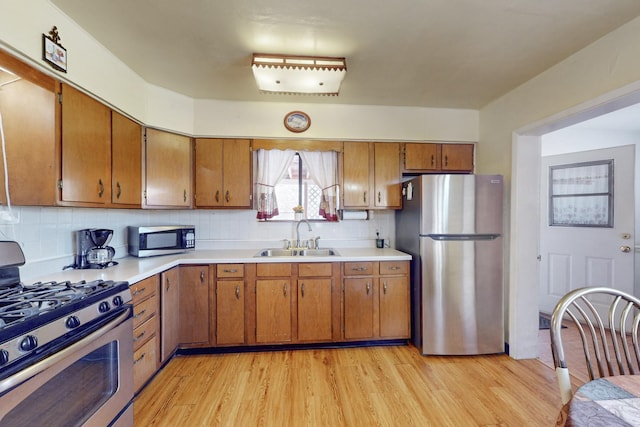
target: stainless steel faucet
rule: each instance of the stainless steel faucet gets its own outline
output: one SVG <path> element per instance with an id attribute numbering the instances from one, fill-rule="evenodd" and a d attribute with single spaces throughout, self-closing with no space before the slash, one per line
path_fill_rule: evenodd
<path id="1" fill-rule="evenodd" d="M 303 219 L 299 221 L 298 222 L 296 228 L 296 248 L 300 248 L 300 233 L 299 228 L 301 223 L 304 222 L 308 225 L 308 231 L 312 231 L 312 228 L 310 224 L 307 219 Z"/>

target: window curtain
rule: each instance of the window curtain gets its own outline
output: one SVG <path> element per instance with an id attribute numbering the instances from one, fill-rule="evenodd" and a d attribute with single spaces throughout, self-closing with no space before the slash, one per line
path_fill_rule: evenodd
<path id="1" fill-rule="evenodd" d="M 338 162 L 338 158 L 337 153 L 333 151 L 327 152 L 319 152 L 315 151 L 311 152 L 302 151 L 298 152 L 305 163 L 314 182 L 321 188 L 322 194 L 320 205 L 319 214 L 328 221 L 338 221 L 338 184 L 337 180 Z"/>
<path id="2" fill-rule="evenodd" d="M 278 215 L 278 209 L 275 191 L 275 185 L 282 180 L 296 153 L 294 150 L 269 150 L 259 149 L 257 152 L 257 172 L 255 194 L 254 199 L 257 205 L 257 219 L 266 220 Z"/>

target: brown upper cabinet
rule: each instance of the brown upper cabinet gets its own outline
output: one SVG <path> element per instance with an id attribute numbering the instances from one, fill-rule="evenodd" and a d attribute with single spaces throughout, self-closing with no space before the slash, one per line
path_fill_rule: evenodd
<path id="1" fill-rule="evenodd" d="M 195 206 L 199 208 L 251 208 L 252 195 L 251 178 L 251 141 L 247 139 L 226 139 L 196 138 L 195 143 Z"/>
<path id="2" fill-rule="evenodd" d="M 76 204 L 105 205 L 111 203 L 111 110 L 103 104 L 74 88 L 63 83 L 61 89 L 62 139 L 61 143 L 62 149 L 61 186 L 60 200 L 63 205 L 69 203 Z"/>
<path id="3" fill-rule="evenodd" d="M 162 208 L 190 208 L 192 199 L 191 180 L 191 139 L 185 136 L 159 130 L 147 128 L 145 142 L 145 207 Z"/>
<path id="4" fill-rule="evenodd" d="M 130 119 L 116 112 L 112 112 L 112 178 L 111 182 L 112 188 L 112 203 L 116 205 L 126 205 L 130 207 L 140 207 L 142 190 L 142 126 Z"/>
<path id="5" fill-rule="evenodd" d="M 472 173 L 474 169 L 474 144 L 450 144 L 428 143 L 403 143 L 403 171 L 410 173 L 451 172 L 455 172 Z"/>
<path id="6" fill-rule="evenodd" d="M 392 142 L 345 142 L 343 150 L 343 206 L 348 209 L 396 209 L 401 208 L 401 187 L 400 150 L 400 144 Z"/>
<path id="7" fill-rule="evenodd" d="M 5 71 L 0 69 L 0 111 L 2 118 L 5 141 L 9 196 L 12 204 L 30 206 L 54 206 L 57 201 L 57 173 L 58 162 L 56 134 L 59 128 L 57 124 L 56 113 L 59 104 L 57 100 L 58 82 L 52 78 L 36 71 L 6 53 L 0 51 L 0 64 Z M 0 161 L 0 203 L 6 205 L 4 162 Z"/>

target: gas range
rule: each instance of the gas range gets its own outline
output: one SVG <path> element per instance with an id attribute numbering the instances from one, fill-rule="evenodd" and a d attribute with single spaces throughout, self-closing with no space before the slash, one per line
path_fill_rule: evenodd
<path id="1" fill-rule="evenodd" d="M 128 283 L 124 281 L 101 280 L 72 282 L 68 281 L 56 282 L 38 282 L 31 284 L 25 284 L 20 281 L 18 270 L 15 265 L 3 266 L 1 256 L 6 242 L 0 242 L 0 379 L 4 378 L 37 359 L 41 359 L 67 345 L 73 335 L 76 340 L 83 330 L 91 330 L 92 325 L 115 317 L 124 309 L 128 309 L 132 298 Z"/>

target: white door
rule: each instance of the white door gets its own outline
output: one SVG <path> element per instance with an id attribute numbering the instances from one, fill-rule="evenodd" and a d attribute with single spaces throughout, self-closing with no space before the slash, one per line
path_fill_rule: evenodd
<path id="1" fill-rule="evenodd" d="M 541 312 L 551 313 L 559 299 L 570 290 L 586 286 L 605 286 L 615 288 L 634 294 L 634 168 L 635 146 L 622 146 L 546 157 L 541 158 L 541 184 L 540 279 L 539 303 Z M 599 162 L 613 159 L 613 227 L 566 226 L 550 225 L 549 198 L 549 172 L 551 167 L 555 166 L 589 162 Z M 561 205 L 567 208 L 571 205 L 578 206 L 585 218 L 593 217 L 588 200 L 568 197 L 564 200 L 554 199 L 556 207 Z M 586 169 L 572 169 L 576 173 L 572 178 L 571 171 L 555 173 L 555 183 L 560 185 L 564 182 L 580 181 L 584 184 Z M 573 192 L 573 188 L 564 186 L 558 189 Z M 560 214 L 557 219 L 562 222 L 569 218 Z M 602 178 L 593 177 L 595 181 Z"/>

